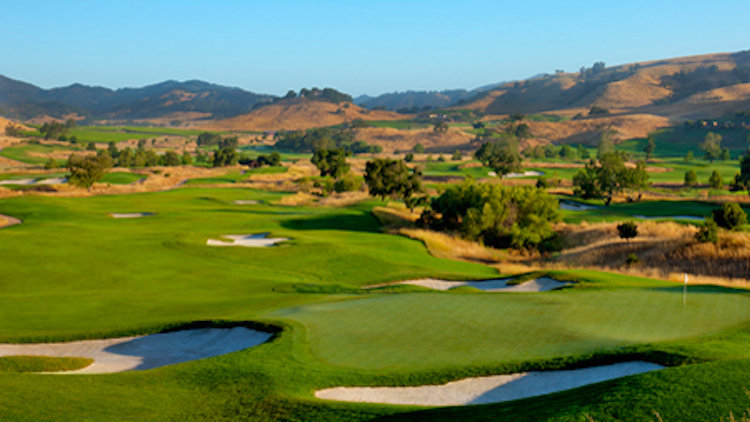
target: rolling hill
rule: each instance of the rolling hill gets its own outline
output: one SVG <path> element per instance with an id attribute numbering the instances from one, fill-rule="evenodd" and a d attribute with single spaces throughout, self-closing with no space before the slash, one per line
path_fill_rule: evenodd
<path id="1" fill-rule="evenodd" d="M 602 63 L 575 73 L 558 73 L 506 84 L 492 90 L 486 96 L 461 107 L 477 110 L 489 114 L 557 112 L 573 111 L 585 114 L 592 105 L 604 108 L 615 114 L 650 114 L 678 120 L 720 116 L 732 111 L 750 108 L 750 51 L 735 53 L 726 53 L 685 57 L 608 67 Z"/>
<path id="2" fill-rule="evenodd" d="M 78 84 L 46 90 L 27 83 L 0 76 L 0 105 L 6 115 L 25 120 L 40 116 L 59 118 L 74 114 L 90 118 L 115 120 L 156 118 L 184 113 L 196 113 L 215 118 L 223 118 L 250 112 L 257 106 L 274 101 L 276 97 L 270 95 L 253 93 L 237 88 L 223 86 L 200 81 L 168 81 L 139 88 L 123 88 L 115 90 Z"/>
<path id="3" fill-rule="evenodd" d="M 337 125 L 359 119 L 368 121 L 377 120 L 399 120 L 409 118 L 410 116 L 382 110 L 368 110 L 349 102 L 335 103 L 328 101 L 313 100 L 305 98 L 285 99 L 259 108 L 249 113 L 234 117 L 196 124 L 198 127 L 210 130 L 270 131 L 277 130 L 298 130 L 319 127 Z"/>

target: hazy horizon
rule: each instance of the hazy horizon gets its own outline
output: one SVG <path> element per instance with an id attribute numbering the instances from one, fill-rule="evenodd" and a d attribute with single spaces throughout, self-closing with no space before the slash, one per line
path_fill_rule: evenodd
<path id="1" fill-rule="evenodd" d="M 44 1 L 5 5 L 6 16 L 12 16 L 0 30 L 5 41 L 0 46 L 0 74 L 48 89 L 77 83 L 114 89 L 150 85 L 168 80 L 200 80 L 266 94 L 283 95 L 290 89 L 329 86 L 355 96 L 419 90 L 471 89 L 503 81 L 522 79 L 560 69 L 570 72 L 603 60 L 608 66 L 673 57 L 746 50 L 748 36 L 745 21 L 750 5 L 740 1 L 725 1 L 707 8 L 698 1 L 679 2 L 669 0 L 655 5 L 640 1 L 619 5 L 586 2 L 571 6 L 548 1 L 527 5 L 475 1 L 456 4 L 445 2 L 380 2 L 373 4 L 341 2 L 314 3 L 295 1 L 281 4 L 216 2 L 131 2 L 125 4 L 100 4 L 83 1 L 59 3 Z"/>

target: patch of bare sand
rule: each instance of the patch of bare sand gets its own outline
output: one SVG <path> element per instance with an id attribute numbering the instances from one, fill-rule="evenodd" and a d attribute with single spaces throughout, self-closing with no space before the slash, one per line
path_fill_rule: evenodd
<path id="1" fill-rule="evenodd" d="M 338 387 L 315 391 L 315 396 L 320 399 L 353 402 L 381 403 L 385 404 L 429 406 L 453 406 L 496 403 L 543 395 L 576 388 L 609 380 L 662 369 L 664 366 L 642 361 L 633 361 L 586 368 L 568 370 L 538 371 L 483 377 L 468 378 L 439 385 L 432 385 L 405 387 Z"/>
<path id="2" fill-rule="evenodd" d="M 59 372 L 59 374 L 97 374 L 149 369 L 231 353 L 259 345 L 269 340 L 273 334 L 242 327 L 232 328 L 208 328 L 184 330 L 148 335 L 96 340 L 87 340 L 59 343 L 23 344 L 0 344 L 0 356 L 38 356 L 61 357 L 79 357 L 93 359 L 93 363 L 85 368 L 71 371 Z"/>

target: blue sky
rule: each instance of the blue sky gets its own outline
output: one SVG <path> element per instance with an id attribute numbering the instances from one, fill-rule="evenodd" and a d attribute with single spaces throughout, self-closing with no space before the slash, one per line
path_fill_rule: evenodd
<path id="1" fill-rule="evenodd" d="M 289 89 L 331 86 L 354 95 L 407 90 L 469 88 L 561 69 L 572 71 L 600 60 L 610 65 L 702 53 L 739 51 L 750 49 L 750 0 L 684 1 L 446 1 L 155 1 L 53 1 L 9 0 L 2 5 L 3 17 L 0 27 L 0 74 L 48 88 L 77 82 L 114 88 L 145 85 L 169 79 L 198 79 L 264 93 L 283 94 Z"/>

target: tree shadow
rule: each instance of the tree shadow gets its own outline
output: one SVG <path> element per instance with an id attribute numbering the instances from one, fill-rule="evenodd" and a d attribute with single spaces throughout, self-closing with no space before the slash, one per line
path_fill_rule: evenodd
<path id="1" fill-rule="evenodd" d="M 370 232 L 380 232 L 380 225 L 377 219 L 369 212 L 360 212 L 362 213 L 342 214 L 332 214 L 309 218 L 303 218 L 286 220 L 281 222 L 280 225 L 285 228 L 295 230 L 334 230 L 347 231 Z"/>

